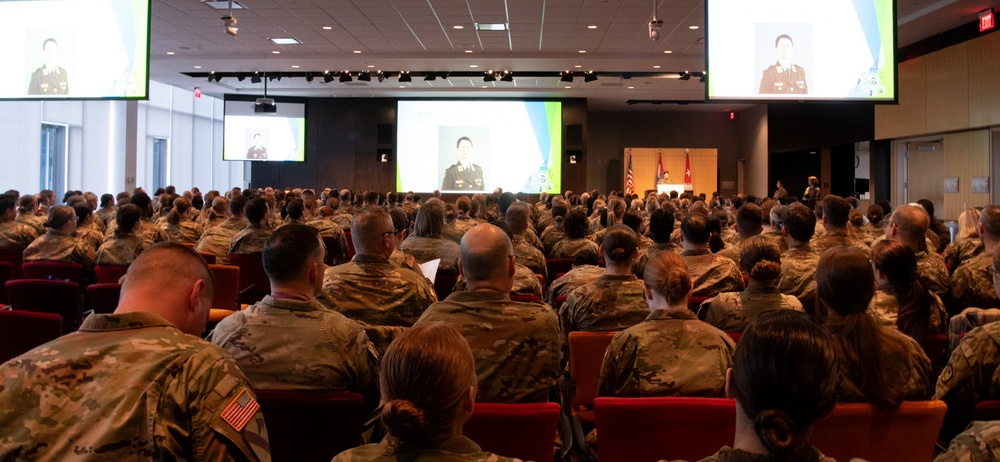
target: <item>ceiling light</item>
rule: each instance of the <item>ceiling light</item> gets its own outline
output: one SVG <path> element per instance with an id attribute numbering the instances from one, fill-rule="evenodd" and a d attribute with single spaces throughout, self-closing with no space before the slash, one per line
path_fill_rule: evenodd
<path id="1" fill-rule="evenodd" d="M 573 82 L 573 77 L 572 73 L 568 71 L 564 71 L 560 80 L 562 82 L 566 82 L 568 83 Z"/>
<path id="2" fill-rule="evenodd" d="M 326 72 L 324 75 L 324 81 L 325 83 L 329 83 L 334 80 L 334 77 L 332 73 Z"/>
<path id="3" fill-rule="evenodd" d="M 207 80 L 210 84 L 211 83 L 214 81 L 215 81 L 215 75 L 214 71 L 208 76 Z"/>
<path id="4" fill-rule="evenodd" d="M 239 82 L 243 82 L 245 79 L 245 74 L 241 73 L 237 73 L 236 75 L 237 79 Z"/>
<path id="5" fill-rule="evenodd" d="M 595 25 L 590 25 L 586 28 L 591 29 L 597 29 L 597 26 Z"/>
<path id="6" fill-rule="evenodd" d="M 579 50 L 578 53 L 584 54 L 588 51 L 584 50 Z"/>
<path id="7" fill-rule="evenodd" d="M 168 55 L 174 55 L 175 53 L 176 52 L 169 51 L 165 53 Z"/>
<path id="8" fill-rule="evenodd" d="M 693 25 L 688 27 L 689 29 L 694 30 L 699 29 L 699 26 L 695 25 Z"/>
<path id="9" fill-rule="evenodd" d="M 360 72 L 358 76 L 358 80 L 367 82 L 371 81 L 371 76 L 369 72 Z"/>
<path id="10" fill-rule="evenodd" d="M 679 80 L 681 80 L 685 81 L 690 80 L 691 76 L 691 74 L 686 72 L 683 72 L 679 78 Z"/>
<path id="11" fill-rule="evenodd" d="M 340 75 L 339 82 L 343 83 L 347 82 L 351 82 L 353 79 L 349 72 L 345 72 Z"/>
<path id="12" fill-rule="evenodd" d="M 504 71 L 504 72 L 500 80 L 504 82 L 511 82 L 513 81 L 513 77 L 512 73 L 508 71 Z"/>
<path id="13" fill-rule="evenodd" d="M 196 69 L 200 69 L 203 67 L 199 65 L 194 65 L 193 68 Z"/>
<path id="14" fill-rule="evenodd" d="M 292 65 L 291 67 L 295 69 L 299 69 L 301 67 L 298 65 Z"/>
<path id="15" fill-rule="evenodd" d="M 449 72 L 444 72 L 440 74 L 440 77 L 445 80 L 447 80 L 449 75 Z"/>
<path id="16" fill-rule="evenodd" d="M 311 72 L 307 72 L 306 71 L 305 76 L 306 81 L 311 83 L 314 79 L 313 75 Z"/>
<path id="17" fill-rule="evenodd" d="M 325 30 L 332 30 L 332 27 L 330 26 L 323 26 L 322 29 Z"/>
<path id="18" fill-rule="evenodd" d="M 220 10 L 233 9 L 245 9 L 245 7 L 236 1 L 229 2 L 224 0 L 218 1 L 203 1 L 202 4 L 206 5 L 214 9 Z"/>
<path id="19" fill-rule="evenodd" d="M 363 52 L 360 50 L 353 50 L 353 53 L 356 54 L 360 54 Z"/>
<path id="20" fill-rule="evenodd" d="M 469 49 L 467 49 L 463 51 L 465 51 L 465 53 L 473 53 L 473 50 Z"/>
<path id="21" fill-rule="evenodd" d="M 662 67 L 659 65 L 654 65 L 653 68 L 655 69 L 659 69 Z"/>
<path id="22" fill-rule="evenodd" d="M 489 87 L 486 85 L 481 86 L 482 89 L 486 89 Z"/>
<path id="23" fill-rule="evenodd" d="M 574 65 L 574 68 L 582 68 L 582 65 Z"/>
<path id="24" fill-rule="evenodd" d="M 476 30 L 483 31 L 504 31 L 508 30 L 508 25 L 505 23 L 475 23 Z"/>
<path id="25" fill-rule="evenodd" d="M 572 88 L 570 87 L 572 86 L 568 86 L 568 85 L 563 88 L 568 89 Z"/>
<path id="26" fill-rule="evenodd" d="M 301 44 L 301 42 L 294 38 L 271 38 L 272 43 L 279 45 L 292 45 Z"/>
<path id="27" fill-rule="evenodd" d="M 584 76 L 584 81 L 587 82 L 592 82 L 598 80 L 598 78 L 592 71 L 588 71 Z"/>
<path id="28" fill-rule="evenodd" d="M 629 86 L 626 88 L 630 89 L 634 89 L 634 86 Z"/>
<path id="29" fill-rule="evenodd" d="M 478 68 L 479 66 L 475 64 L 472 64 L 468 66 L 471 68 Z"/>
<path id="30" fill-rule="evenodd" d="M 496 81 L 496 78 L 492 71 L 487 71 L 484 75 L 484 82 L 492 82 Z"/>
<path id="31" fill-rule="evenodd" d="M 424 78 L 423 80 L 426 81 L 435 81 L 436 79 L 436 75 L 433 73 L 427 73 Z"/>
<path id="32" fill-rule="evenodd" d="M 272 51 L 272 54 L 280 54 L 280 51 L 276 50 Z"/>
<path id="33" fill-rule="evenodd" d="M 377 74 L 377 78 L 379 83 L 383 82 L 386 77 L 384 73 L 380 71 L 378 71 Z"/>
<path id="34" fill-rule="evenodd" d="M 257 84 L 261 83 L 262 80 L 260 76 L 256 74 L 255 73 L 252 77 L 251 75 L 251 83 L 253 84 Z"/>
<path id="35" fill-rule="evenodd" d="M 400 83 L 405 82 L 412 82 L 411 77 L 408 71 L 401 71 L 398 79 Z"/>
<path id="36" fill-rule="evenodd" d="M 368 68 L 373 68 L 376 66 L 372 65 L 367 65 Z"/>
<path id="37" fill-rule="evenodd" d="M 453 26 L 453 29 L 464 29 L 464 26 L 460 25 L 457 25 Z"/>
<path id="38" fill-rule="evenodd" d="M 672 52 L 672 50 L 664 50 L 663 54 L 671 54 Z"/>
<path id="39" fill-rule="evenodd" d="M 399 85 L 399 87 L 397 88 L 404 89 L 407 87 L 405 85 Z"/>

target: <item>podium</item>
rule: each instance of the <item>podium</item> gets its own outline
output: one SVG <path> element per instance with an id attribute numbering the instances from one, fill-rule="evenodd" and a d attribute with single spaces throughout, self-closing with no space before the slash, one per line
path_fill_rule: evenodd
<path id="1" fill-rule="evenodd" d="M 672 191 L 676 191 L 678 195 L 683 194 L 685 190 L 685 186 L 682 182 L 682 184 L 656 184 L 657 194 L 668 194 Z"/>

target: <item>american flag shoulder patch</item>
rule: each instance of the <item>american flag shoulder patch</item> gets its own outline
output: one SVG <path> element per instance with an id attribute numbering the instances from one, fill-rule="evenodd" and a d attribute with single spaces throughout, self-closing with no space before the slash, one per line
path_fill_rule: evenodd
<path id="1" fill-rule="evenodd" d="M 256 400 L 250 395 L 245 387 L 230 404 L 225 409 L 220 416 L 237 431 L 241 431 L 257 411 L 260 407 Z"/>

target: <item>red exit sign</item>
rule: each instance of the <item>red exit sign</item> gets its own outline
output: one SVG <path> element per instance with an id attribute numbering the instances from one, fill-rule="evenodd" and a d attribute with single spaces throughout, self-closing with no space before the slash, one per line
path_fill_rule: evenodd
<path id="1" fill-rule="evenodd" d="M 988 9 L 979 13 L 979 27 L 980 33 L 995 28 L 994 18 L 994 14 L 992 9 Z"/>

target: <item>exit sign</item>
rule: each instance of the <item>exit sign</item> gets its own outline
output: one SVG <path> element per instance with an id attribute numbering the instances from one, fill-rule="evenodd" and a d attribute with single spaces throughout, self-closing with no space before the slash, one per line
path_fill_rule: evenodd
<path id="1" fill-rule="evenodd" d="M 992 8 L 983 11 L 979 13 L 979 28 L 980 32 L 983 32 L 995 28 L 994 18 L 994 14 Z"/>

